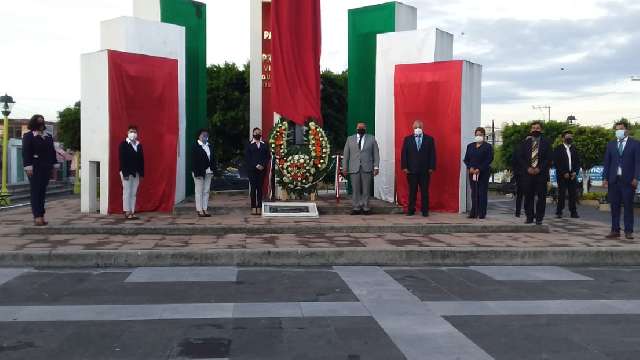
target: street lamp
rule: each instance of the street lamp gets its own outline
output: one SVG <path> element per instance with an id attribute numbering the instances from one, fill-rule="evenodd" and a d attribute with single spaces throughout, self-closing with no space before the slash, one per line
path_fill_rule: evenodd
<path id="1" fill-rule="evenodd" d="M 4 96 L 0 96 L 0 107 L 2 114 L 4 117 L 3 138 L 2 149 L 2 183 L 0 193 L 0 205 L 8 205 L 10 204 L 8 188 L 7 189 L 8 166 L 8 151 L 9 129 L 9 118 L 8 118 L 15 103 L 12 97 L 6 94 Z"/>

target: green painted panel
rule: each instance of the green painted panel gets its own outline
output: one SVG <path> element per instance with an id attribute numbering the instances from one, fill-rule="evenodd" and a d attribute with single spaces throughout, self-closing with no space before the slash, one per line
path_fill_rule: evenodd
<path id="1" fill-rule="evenodd" d="M 390 32 L 394 32 L 396 27 L 396 11 L 397 1 L 349 10 L 348 17 L 348 105 L 347 128 L 348 135 L 354 133 L 358 122 L 366 122 L 369 133 L 375 134 L 375 83 L 377 34 Z"/>
<path id="2" fill-rule="evenodd" d="M 160 0 L 161 8 L 161 21 L 185 27 L 186 31 L 186 128 L 186 185 L 186 196 L 194 194 L 194 184 L 191 180 L 191 160 L 190 145 L 194 140 L 198 129 L 208 127 L 208 123 L 206 107 L 207 106 L 206 87 L 207 80 L 206 69 L 206 4 L 189 0 Z"/>

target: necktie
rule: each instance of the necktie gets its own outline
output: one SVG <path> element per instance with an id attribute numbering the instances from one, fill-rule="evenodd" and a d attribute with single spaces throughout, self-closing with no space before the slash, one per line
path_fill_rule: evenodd
<path id="1" fill-rule="evenodd" d="M 360 151 L 362 148 L 362 142 L 363 136 L 360 136 L 358 142 L 358 147 Z"/>
<path id="2" fill-rule="evenodd" d="M 531 162 L 531 167 L 535 168 L 538 166 L 539 158 L 539 142 L 537 141 L 533 141 L 532 145 Z"/>
<path id="3" fill-rule="evenodd" d="M 418 136 L 416 137 L 416 141 L 418 152 L 421 148 L 422 142 L 422 136 Z"/>
<path id="4" fill-rule="evenodd" d="M 620 156 L 622 156 L 624 148 L 623 145 L 623 140 L 620 140 L 618 144 L 618 152 Z"/>

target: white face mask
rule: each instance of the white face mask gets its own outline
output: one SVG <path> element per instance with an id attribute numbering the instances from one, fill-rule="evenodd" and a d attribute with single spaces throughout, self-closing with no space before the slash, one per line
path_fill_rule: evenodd
<path id="1" fill-rule="evenodd" d="M 128 139 L 132 141 L 138 140 L 137 139 L 137 133 L 133 132 L 129 132 L 128 135 Z"/>
<path id="2" fill-rule="evenodd" d="M 617 139 L 621 140 L 625 138 L 625 131 L 626 130 L 618 129 L 615 133 Z"/>
<path id="3" fill-rule="evenodd" d="M 484 142 L 484 137 L 482 136 L 475 136 L 474 138 L 475 142 L 479 143 Z"/>
<path id="4" fill-rule="evenodd" d="M 414 134 L 415 136 L 419 136 L 423 134 L 423 130 L 420 128 L 415 128 L 414 130 Z"/>

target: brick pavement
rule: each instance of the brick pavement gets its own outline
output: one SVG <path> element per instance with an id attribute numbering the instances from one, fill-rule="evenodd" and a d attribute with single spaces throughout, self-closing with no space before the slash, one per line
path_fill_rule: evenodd
<path id="1" fill-rule="evenodd" d="M 182 250 L 300 248 L 368 248 L 372 249 L 461 247 L 502 248 L 580 248 L 609 247 L 640 248 L 640 240 L 608 240 L 603 238 L 608 232 L 608 225 L 603 221 L 576 219 L 546 219 L 551 231 L 547 234 L 520 233 L 510 234 L 491 233 L 469 234 L 435 234 L 431 235 L 384 233 L 334 233 L 299 235 L 285 234 L 268 234 L 262 235 L 234 234 L 203 236 L 138 235 L 134 236 L 84 235 L 21 235 L 22 225 L 29 225 L 31 220 L 29 207 L 0 211 L 0 251 L 15 251 L 132 250 Z M 430 218 L 408 217 L 398 214 L 384 214 L 368 216 L 324 215 L 317 219 L 269 219 L 238 213 L 219 215 L 209 218 L 198 218 L 189 212 L 180 211 L 173 214 L 142 214 L 140 222 L 125 222 L 121 216 L 103 216 L 96 214 L 80 214 L 79 209 L 79 198 L 72 197 L 48 202 L 48 220 L 54 225 L 98 225 L 111 226 L 164 225 L 262 225 L 266 224 L 300 226 L 311 223 L 318 224 L 399 224 L 465 224 L 476 221 L 486 224 L 520 224 L 523 220 L 510 216 L 509 203 L 504 201 L 492 201 L 489 217 L 485 220 L 471 220 L 462 215 L 441 213 L 434 213 Z M 233 206 L 242 205 L 236 196 L 225 199 Z M 226 200 L 222 197 L 217 199 L 219 205 L 223 206 Z M 602 219 L 606 219 L 608 215 L 602 213 Z"/>

